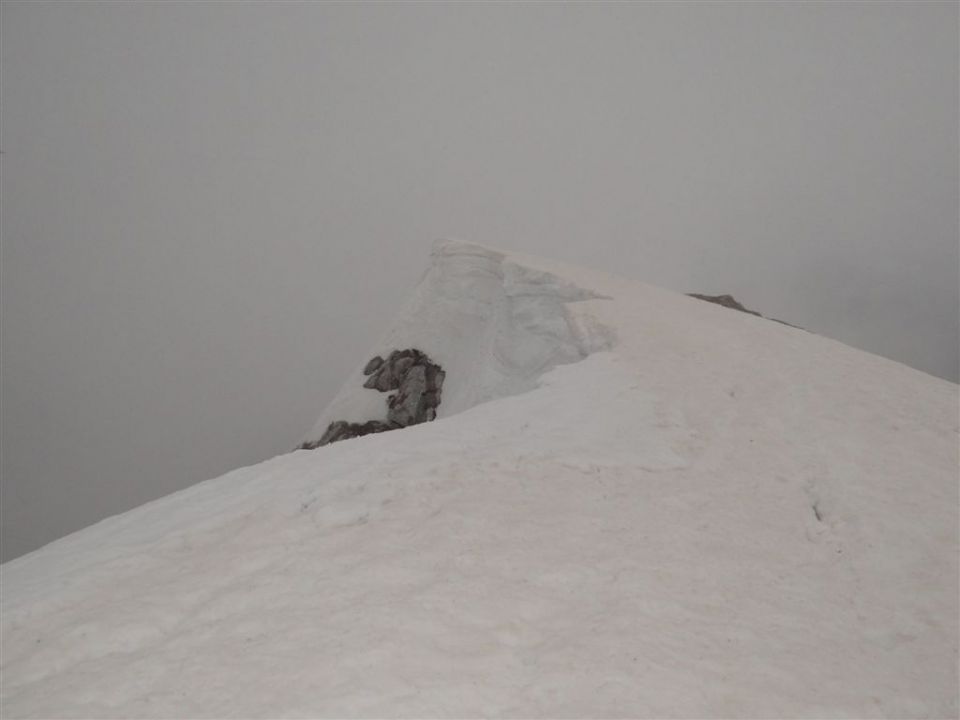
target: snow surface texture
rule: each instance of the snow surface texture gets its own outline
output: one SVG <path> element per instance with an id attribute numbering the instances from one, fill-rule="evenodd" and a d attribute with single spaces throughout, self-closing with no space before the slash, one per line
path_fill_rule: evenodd
<path id="1" fill-rule="evenodd" d="M 2 566 L 3 717 L 192 717 L 955 717 L 958 711 L 958 386 L 812 334 L 672 293 L 578 269 L 456 246 L 441 247 L 412 307 L 423 319 L 404 313 L 385 345 L 424 347 L 461 385 L 443 420 L 291 454 L 209 481 L 107 520 Z M 600 326 L 616 331 L 617 343 L 578 362 L 596 337 L 611 338 Z M 343 395 L 334 416 L 355 408 Z M 524 327 L 540 336 L 531 350 Z"/>

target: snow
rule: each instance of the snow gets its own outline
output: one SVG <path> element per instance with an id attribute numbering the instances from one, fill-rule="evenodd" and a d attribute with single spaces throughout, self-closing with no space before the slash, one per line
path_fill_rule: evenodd
<path id="1" fill-rule="evenodd" d="M 3 717 L 628 717 L 956 717 L 958 710 L 958 386 L 803 331 L 640 284 L 558 264 L 453 243 L 440 245 L 415 296 L 374 353 L 420 345 L 447 370 L 441 420 L 278 457 L 207 482 L 100 523 L 2 566 Z M 360 420 L 370 409 L 356 373 L 310 434 L 321 432 L 328 418 Z"/>
<path id="2" fill-rule="evenodd" d="M 444 368 L 454 368 L 445 379 L 438 417 L 450 416 L 482 402 L 533 389 L 542 373 L 557 365 L 581 360 L 592 352 L 610 347 L 613 339 L 609 330 L 586 317 L 573 314 L 568 304 L 600 297 L 558 276 L 515 263 L 502 253 L 474 244 L 444 240 L 434 245 L 431 265 L 404 310 L 368 357 L 411 346 L 423 351 Z M 385 413 L 384 395 L 375 390 L 363 388 L 365 359 L 321 416 L 305 442 L 318 440 L 332 421 L 362 422 L 382 419 Z"/>

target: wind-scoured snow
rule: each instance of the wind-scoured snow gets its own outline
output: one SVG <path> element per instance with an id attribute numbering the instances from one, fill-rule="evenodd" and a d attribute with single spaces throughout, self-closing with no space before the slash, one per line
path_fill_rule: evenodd
<path id="1" fill-rule="evenodd" d="M 958 711 L 958 386 L 809 333 L 658 289 L 591 272 L 461 245 L 444 245 L 381 349 L 419 346 L 447 370 L 440 420 L 291 454 L 212 480 L 105 521 L 2 566 L 2 708 L 4 717 L 955 717 Z M 352 379 L 324 417 L 363 420 L 362 375 Z"/>

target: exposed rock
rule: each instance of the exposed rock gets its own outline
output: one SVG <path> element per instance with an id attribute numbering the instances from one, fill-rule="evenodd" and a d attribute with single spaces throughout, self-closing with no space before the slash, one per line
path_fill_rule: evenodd
<path id="1" fill-rule="evenodd" d="M 338 421 L 331 423 L 323 436 L 319 439 L 318 444 L 322 445 L 348 436 L 350 432 L 350 423 L 343 421 Z"/>
<path id="2" fill-rule="evenodd" d="M 318 441 L 300 445 L 301 449 L 312 449 L 338 441 L 368 434 L 388 431 L 434 420 L 440 401 L 445 372 L 424 353 L 416 349 L 394 350 L 385 360 L 378 354 L 365 365 L 363 372 L 368 377 L 363 386 L 383 392 L 398 391 L 387 397 L 387 412 L 386 421 L 374 420 L 363 423 L 352 423 L 344 421 L 333 421 Z"/>
<path id="3" fill-rule="evenodd" d="M 393 375 L 389 368 L 387 368 L 373 374 L 365 382 L 363 387 L 371 389 L 375 389 L 384 392 L 394 389 L 398 386 L 398 381 Z"/>
<path id="4" fill-rule="evenodd" d="M 384 362 L 383 358 L 378 355 L 371 359 L 366 365 L 363 370 L 363 374 L 366 376 L 370 375 L 378 369 Z"/>
<path id="5" fill-rule="evenodd" d="M 732 295 L 726 294 L 718 295 L 714 296 L 695 293 L 687 293 L 692 297 L 746 313 L 798 329 L 804 329 L 799 327 L 775 318 L 769 318 L 758 312 L 748 309 L 736 300 Z"/>
<path id="6" fill-rule="evenodd" d="M 427 390 L 425 368 L 421 365 L 410 367 L 405 373 L 403 385 L 399 390 L 388 402 L 389 409 L 387 415 L 388 421 L 403 427 L 415 423 L 419 417 L 422 423 L 425 419 L 426 399 L 425 394 Z M 412 361 L 408 358 L 404 361 L 409 361 L 412 365 Z"/>
<path id="7" fill-rule="evenodd" d="M 748 309 L 740 303 L 731 295 L 725 294 L 713 296 L 694 293 L 689 293 L 689 296 L 716 304 L 760 317 L 764 317 L 759 313 Z"/>

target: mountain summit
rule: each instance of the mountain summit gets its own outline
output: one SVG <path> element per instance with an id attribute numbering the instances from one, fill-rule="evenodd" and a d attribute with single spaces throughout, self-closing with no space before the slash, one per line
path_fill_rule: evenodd
<path id="1" fill-rule="evenodd" d="M 810 333 L 664 290 L 585 270 L 461 243 L 440 243 L 414 295 L 303 441 L 309 447 L 195 486 L 83 530 L 2 566 L 2 709 L 5 717 L 891 717 L 953 717 L 958 713 L 958 386 Z M 332 424 L 400 423 L 389 411 L 408 401 L 413 387 L 430 401 L 408 403 L 421 422 L 315 447 Z"/>

